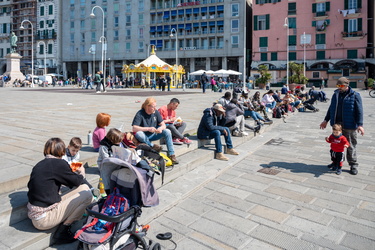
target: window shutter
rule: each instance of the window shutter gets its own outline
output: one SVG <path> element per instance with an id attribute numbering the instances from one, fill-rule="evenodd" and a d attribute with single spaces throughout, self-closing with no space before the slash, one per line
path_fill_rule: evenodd
<path id="1" fill-rule="evenodd" d="M 312 21 L 312 27 L 316 27 L 316 21 Z"/>
<path id="2" fill-rule="evenodd" d="M 344 19 L 344 32 L 348 32 L 348 19 Z"/>
<path id="3" fill-rule="evenodd" d="M 344 3 L 344 9 L 347 10 L 348 8 L 348 1 L 350 0 L 345 0 Z"/>
<path id="4" fill-rule="evenodd" d="M 358 0 L 357 4 L 357 8 L 362 8 L 362 0 Z"/>
<path id="5" fill-rule="evenodd" d="M 266 16 L 266 30 L 269 30 L 270 28 L 270 16 L 268 13 Z"/>
<path id="6" fill-rule="evenodd" d="M 290 35 L 289 38 L 289 46 L 295 46 L 296 44 L 296 36 L 294 35 Z"/>
<path id="7" fill-rule="evenodd" d="M 316 13 L 316 3 L 313 3 L 312 6 L 312 13 Z"/>
<path id="8" fill-rule="evenodd" d="M 259 0 L 256 0 L 256 4 L 259 4 Z"/>
<path id="9" fill-rule="evenodd" d="M 257 30 L 258 30 L 258 16 L 254 16 L 254 31 Z"/>
<path id="10" fill-rule="evenodd" d="M 330 2 L 326 2 L 326 7 L 325 5 L 326 9 L 327 12 L 330 11 Z"/>
<path id="11" fill-rule="evenodd" d="M 362 31 L 362 18 L 358 18 L 357 21 L 357 26 L 358 24 L 357 31 Z"/>

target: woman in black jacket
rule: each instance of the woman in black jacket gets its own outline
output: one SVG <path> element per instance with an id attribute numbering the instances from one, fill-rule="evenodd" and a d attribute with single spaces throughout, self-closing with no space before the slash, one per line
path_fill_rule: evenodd
<path id="1" fill-rule="evenodd" d="M 62 244 L 69 243 L 74 241 L 73 235 L 70 230 L 71 224 L 81 218 L 84 213 L 86 208 L 93 200 L 93 196 L 89 186 L 85 182 L 87 183 L 79 171 L 74 174 L 69 165 L 62 157 L 65 153 L 65 143 L 59 138 L 51 138 L 45 143 L 44 152 L 45 159 L 36 164 L 32 170 L 28 184 L 28 217 L 32 220 L 33 226 L 40 230 L 47 230 L 61 224 L 54 235 L 55 244 Z M 62 184 L 72 189 L 70 192 L 60 196 L 59 192 Z"/>

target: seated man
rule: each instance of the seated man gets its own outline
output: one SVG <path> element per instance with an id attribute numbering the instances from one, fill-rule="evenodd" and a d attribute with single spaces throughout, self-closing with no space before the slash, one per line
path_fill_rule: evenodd
<path id="1" fill-rule="evenodd" d="M 218 102 L 220 104 L 224 107 L 230 102 L 231 98 L 232 97 L 231 92 L 227 92 L 224 94 L 225 95 L 221 97 Z"/>
<path id="2" fill-rule="evenodd" d="M 141 143 L 145 143 L 151 147 L 155 150 L 159 152 L 162 150 L 162 146 L 150 142 L 153 141 L 158 140 L 164 137 L 166 142 L 168 153 L 169 158 L 172 160 L 173 164 L 178 164 L 174 151 L 171 131 L 166 129 L 166 126 L 160 114 L 156 109 L 156 102 L 154 98 L 148 97 L 142 105 L 142 109 L 137 112 L 134 118 L 132 123 L 133 131 L 137 140 Z"/>
<path id="3" fill-rule="evenodd" d="M 215 139 L 216 155 L 216 159 L 226 161 L 230 160 L 226 157 L 225 157 L 222 151 L 221 135 L 224 135 L 225 140 L 227 147 L 227 154 L 238 155 L 238 153 L 233 148 L 229 127 L 225 127 L 226 118 L 225 120 L 225 110 L 221 104 L 215 104 L 213 107 L 205 109 L 199 125 L 197 135 L 198 139 Z"/>
<path id="4" fill-rule="evenodd" d="M 161 107 L 158 110 L 163 119 L 164 123 L 166 124 L 166 128 L 170 130 L 172 134 L 173 138 L 173 143 L 177 145 L 180 145 L 184 143 L 187 144 L 191 144 L 191 140 L 190 140 L 186 137 L 184 137 L 183 133 L 186 127 L 187 126 L 185 122 L 181 121 L 176 121 L 177 117 L 176 116 L 176 111 L 175 111 L 178 107 L 180 103 L 180 101 L 176 98 L 172 98 L 168 104 Z"/>

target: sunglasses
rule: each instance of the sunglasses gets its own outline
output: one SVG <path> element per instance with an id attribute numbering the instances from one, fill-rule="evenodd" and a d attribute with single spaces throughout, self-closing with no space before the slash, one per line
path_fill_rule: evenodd
<path id="1" fill-rule="evenodd" d="M 336 87 L 341 88 L 343 88 L 347 86 L 348 85 L 342 84 L 337 84 Z"/>

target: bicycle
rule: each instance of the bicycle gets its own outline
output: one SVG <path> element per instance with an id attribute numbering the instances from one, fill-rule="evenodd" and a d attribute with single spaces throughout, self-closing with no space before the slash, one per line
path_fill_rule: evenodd
<path id="1" fill-rule="evenodd" d="M 373 98 L 375 98 L 375 88 L 374 87 L 369 91 L 369 95 Z"/>

